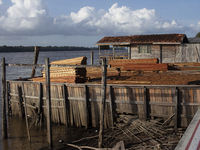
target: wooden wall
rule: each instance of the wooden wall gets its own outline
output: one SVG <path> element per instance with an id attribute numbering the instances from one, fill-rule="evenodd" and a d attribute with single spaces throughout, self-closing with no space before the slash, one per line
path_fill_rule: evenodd
<path id="1" fill-rule="evenodd" d="M 178 49 L 177 49 L 175 58 L 175 62 L 200 62 L 200 44 L 181 44 Z"/>
<path id="2" fill-rule="evenodd" d="M 131 59 L 149 58 L 158 58 L 159 60 L 159 62 L 166 63 L 183 62 L 200 62 L 200 44 L 183 44 L 179 45 L 162 45 L 160 48 L 160 45 L 152 45 L 151 48 L 151 54 L 144 54 L 138 53 L 138 49 L 137 45 L 132 45 L 131 48 Z M 160 50 L 161 48 L 162 46 L 162 51 Z M 162 58 L 162 62 L 161 60 Z"/>
<path id="3" fill-rule="evenodd" d="M 138 53 L 138 45 L 131 45 L 131 59 L 135 59 L 146 58 L 158 58 L 160 61 L 160 46 L 158 45 L 152 45 L 151 48 L 151 54 L 144 54 Z"/>
<path id="4" fill-rule="evenodd" d="M 107 128 L 112 126 L 117 114 L 129 114 L 138 115 L 140 119 L 147 119 L 162 118 L 165 120 L 172 116 L 172 121 L 169 123 L 175 127 L 187 127 L 200 106 L 200 86 L 189 85 L 183 86 L 148 86 L 112 85 L 108 85 L 107 88 L 105 113 L 104 122 L 105 122 L 104 127 Z M 100 118 L 101 89 L 101 85 L 93 84 L 95 85 L 87 84 L 61 84 L 51 83 L 52 121 L 55 123 L 64 124 L 68 126 L 78 126 L 76 127 L 85 126 L 86 128 L 89 126 L 98 127 Z M 44 118 L 46 117 L 46 101 L 45 90 L 46 88 L 45 83 L 38 83 L 27 81 L 23 82 L 28 111 L 28 115 L 34 117 L 37 113 L 41 103 L 43 110 L 42 110 Z M 22 81 L 9 81 L 10 85 L 10 98 L 12 115 L 14 115 L 22 117 L 23 107 L 23 97 L 17 93 L 22 93 L 21 89 Z M 19 100 L 21 99 L 22 103 L 21 106 Z M 42 103 L 40 102 L 42 98 Z"/>

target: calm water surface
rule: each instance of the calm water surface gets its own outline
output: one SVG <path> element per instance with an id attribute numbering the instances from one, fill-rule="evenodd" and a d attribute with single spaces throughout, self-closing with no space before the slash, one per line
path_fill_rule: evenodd
<path id="1" fill-rule="evenodd" d="M 42 149 L 48 149 L 47 147 L 46 126 L 40 128 L 38 127 L 30 130 L 31 138 L 31 142 L 29 142 L 27 136 L 25 120 L 17 117 L 8 117 L 8 139 L 4 140 L 2 137 L 2 111 L 0 111 L 0 149 L 9 150 L 13 150 L 17 149 L 22 150 L 31 149 L 29 150 Z M 91 51 L 61 51 L 57 52 L 40 52 L 38 62 L 38 64 L 45 64 L 45 58 L 49 58 L 50 62 L 57 60 L 68 59 L 77 57 L 86 56 L 87 58 L 87 63 L 90 64 Z M 53 145 L 57 147 L 57 148 L 63 145 L 57 141 L 61 139 L 65 141 L 74 139 L 75 140 L 79 137 L 80 132 L 76 132 L 81 129 L 71 128 L 67 128 L 63 125 L 53 125 Z M 33 56 L 34 56 L 33 52 L 18 52 L 16 53 L 0 53 L 0 59 L 5 58 L 6 63 L 27 64 L 33 64 Z M 16 79 L 19 77 L 30 77 L 33 68 L 19 67 L 6 67 L 6 76 L 7 80 Z M 98 51 L 94 51 L 94 60 L 97 61 L 99 56 Z M 44 68 L 36 68 L 36 77 L 41 75 L 40 71 Z M 2 101 L 0 100 L 0 110 L 2 107 Z M 1 99 L 1 87 L 0 89 L 0 99 Z M 81 132 L 86 132 L 85 130 L 81 130 Z"/>

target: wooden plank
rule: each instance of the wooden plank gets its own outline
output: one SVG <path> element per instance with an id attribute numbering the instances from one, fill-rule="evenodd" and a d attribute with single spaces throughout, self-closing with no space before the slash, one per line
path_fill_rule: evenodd
<path id="1" fill-rule="evenodd" d="M 5 59 L 4 57 L 1 61 L 1 84 L 2 100 L 2 135 L 4 139 L 7 139 L 7 125 L 6 110 L 6 68 L 5 63 Z"/>
<path id="2" fill-rule="evenodd" d="M 28 119 L 27 108 L 25 94 L 24 84 L 22 81 L 22 89 L 24 104 L 25 112 L 26 126 L 27 128 L 28 140 L 31 141 L 30 132 L 29 128 Z"/>
<path id="3" fill-rule="evenodd" d="M 49 144 L 50 149 L 51 148 L 53 147 L 52 138 L 52 128 L 51 113 L 51 99 L 50 84 L 50 73 L 49 66 L 50 68 L 49 63 L 49 58 L 46 58 L 45 60 L 45 64 L 46 74 L 45 72 L 46 78 L 45 76 L 46 80 L 46 97 L 47 113 L 47 140 Z"/>
<path id="4" fill-rule="evenodd" d="M 38 114 L 41 114 L 42 112 L 43 98 L 42 100 L 43 94 L 42 83 L 39 83 L 39 93 L 38 106 Z"/>

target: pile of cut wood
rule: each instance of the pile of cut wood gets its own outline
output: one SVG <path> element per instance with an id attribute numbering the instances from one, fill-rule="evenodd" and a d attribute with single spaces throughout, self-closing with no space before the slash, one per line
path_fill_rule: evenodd
<path id="1" fill-rule="evenodd" d="M 50 67 L 50 82 L 54 82 L 69 83 L 84 83 L 86 80 L 86 68 L 68 67 Z M 54 65 L 86 65 L 87 59 L 85 56 L 83 57 L 81 57 L 69 59 L 64 60 L 54 61 L 49 64 Z M 42 77 L 33 78 L 33 81 L 41 82 L 45 82 L 45 68 L 42 72 Z"/>
<path id="2" fill-rule="evenodd" d="M 168 70 L 168 64 L 166 63 L 158 63 L 158 59 L 156 58 L 148 58 L 146 59 L 120 59 L 110 60 L 108 63 L 108 65 L 111 65 L 111 67 L 115 67 L 120 68 L 121 71 L 164 71 Z"/>
<path id="3" fill-rule="evenodd" d="M 87 73 L 86 77 L 90 78 L 89 79 L 89 80 L 98 79 L 102 78 L 102 68 L 87 68 Z M 119 76 L 119 72 L 116 67 L 112 68 L 107 68 L 107 78 L 118 76 Z"/>

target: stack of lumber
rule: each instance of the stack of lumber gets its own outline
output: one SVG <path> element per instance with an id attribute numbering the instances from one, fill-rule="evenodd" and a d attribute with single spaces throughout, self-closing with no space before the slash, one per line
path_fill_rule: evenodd
<path id="1" fill-rule="evenodd" d="M 85 68 L 81 68 L 67 67 L 50 67 L 50 77 L 61 77 L 72 76 L 76 76 L 78 75 L 84 77 L 86 76 L 86 70 Z M 43 72 L 41 72 L 43 77 L 45 77 L 45 70 L 45 69 L 41 71 Z"/>
<path id="2" fill-rule="evenodd" d="M 108 61 L 108 65 L 111 65 L 111 67 L 118 67 L 125 66 L 127 64 L 157 64 L 158 62 L 158 58 L 149 58 L 145 59 L 115 59 Z"/>
<path id="3" fill-rule="evenodd" d="M 171 63 L 168 65 L 172 66 L 176 66 L 180 67 L 189 66 L 187 67 L 191 66 L 190 67 L 200 66 L 200 63 L 190 62 L 186 62 L 184 63 Z"/>
<path id="4" fill-rule="evenodd" d="M 102 76 L 102 69 L 100 68 L 87 68 L 87 73 L 86 77 L 88 77 L 90 79 L 100 79 Z M 117 68 L 107 68 L 107 78 L 117 76 L 119 76 L 119 70 L 118 72 Z"/>
<path id="5" fill-rule="evenodd" d="M 124 66 L 123 70 L 128 71 L 128 70 L 137 71 L 164 71 L 168 70 L 168 64 L 166 63 L 162 63 L 160 64 L 128 64 Z"/>
<path id="6" fill-rule="evenodd" d="M 87 63 L 87 57 L 83 56 L 84 57 L 80 57 L 69 59 L 54 61 L 53 61 L 49 64 L 54 65 L 86 65 Z"/>
<path id="7" fill-rule="evenodd" d="M 67 83 L 84 83 L 86 80 L 86 68 L 68 67 L 50 67 L 50 82 Z M 81 57 L 69 59 L 63 60 L 53 61 L 49 64 L 54 65 L 86 65 L 87 59 L 85 56 L 83 57 Z M 45 82 L 45 69 L 41 71 L 43 77 L 37 78 L 36 78 L 31 79 L 36 82 Z"/>
<path id="8" fill-rule="evenodd" d="M 108 65 L 111 65 L 111 67 L 116 67 L 120 68 L 121 71 L 164 71 L 168 70 L 168 64 L 164 63 L 160 64 L 158 63 L 158 59 L 156 58 L 150 58 L 146 59 L 120 59 L 112 60 L 108 62 Z"/>

